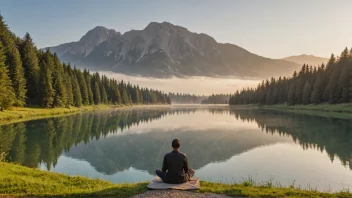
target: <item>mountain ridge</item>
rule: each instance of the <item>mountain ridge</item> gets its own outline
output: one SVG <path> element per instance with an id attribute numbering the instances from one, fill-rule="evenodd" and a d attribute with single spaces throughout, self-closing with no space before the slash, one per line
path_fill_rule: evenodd
<path id="1" fill-rule="evenodd" d="M 151 22 L 142 30 L 131 30 L 122 34 L 113 30 L 98 26 L 91 30 L 77 42 L 72 42 L 49 48 L 53 51 L 57 53 L 61 60 L 75 64 L 79 67 L 84 67 L 95 70 L 106 70 L 131 75 L 135 75 L 153 77 L 170 77 L 175 76 L 179 77 L 196 76 L 244 76 L 261 78 L 282 75 L 291 75 L 295 69 L 299 69 L 300 65 L 289 61 L 284 60 L 272 59 L 257 55 L 236 45 L 227 43 L 219 43 L 212 37 L 206 34 L 191 32 L 186 28 L 172 24 L 168 22 Z M 95 35 L 91 38 L 88 33 Z"/>
<path id="2" fill-rule="evenodd" d="M 295 55 L 283 58 L 281 59 L 284 60 L 285 60 L 297 63 L 298 64 L 302 64 L 300 65 L 306 64 L 310 65 L 315 66 L 321 65 L 322 63 L 326 64 L 327 63 L 329 59 L 328 58 L 320 57 L 308 54 L 302 54 L 300 55 Z"/>

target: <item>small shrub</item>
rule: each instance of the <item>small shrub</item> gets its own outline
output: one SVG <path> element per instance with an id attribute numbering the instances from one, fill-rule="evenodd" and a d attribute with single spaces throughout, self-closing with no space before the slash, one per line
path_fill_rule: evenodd
<path id="1" fill-rule="evenodd" d="M 5 158 L 6 156 L 5 152 L 1 152 L 0 155 L 0 162 L 5 162 Z"/>
<path id="2" fill-rule="evenodd" d="M 245 186 L 249 187 L 250 186 L 255 186 L 255 180 L 251 177 L 250 176 L 242 182 L 242 185 Z"/>

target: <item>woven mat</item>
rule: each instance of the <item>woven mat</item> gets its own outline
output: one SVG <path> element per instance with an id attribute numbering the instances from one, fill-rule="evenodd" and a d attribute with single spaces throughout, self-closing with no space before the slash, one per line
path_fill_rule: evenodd
<path id="1" fill-rule="evenodd" d="M 165 183 L 158 177 L 154 177 L 147 187 L 148 187 L 148 189 L 160 190 L 164 189 L 168 189 L 185 190 L 196 190 L 200 189 L 200 183 L 198 178 L 193 178 L 189 181 L 185 183 L 179 184 L 171 184 Z"/>

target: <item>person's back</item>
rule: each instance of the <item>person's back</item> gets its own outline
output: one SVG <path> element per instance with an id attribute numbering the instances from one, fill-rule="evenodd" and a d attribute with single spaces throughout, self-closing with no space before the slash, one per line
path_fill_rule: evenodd
<path id="1" fill-rule="evenodd" d="M 165 183 L 183 183 L 189 181 L 189 180 L 194 174 L 194 170 L 190 169 L 189 170 L 187 156 L 179 151 L 180 143 L 178 139 L 174 139 L 172 143 L 173 151 L 169 153 L 167 153 L 164 157 L 163 163 L 162 170 L 157 170 L 156 173 Z"/>

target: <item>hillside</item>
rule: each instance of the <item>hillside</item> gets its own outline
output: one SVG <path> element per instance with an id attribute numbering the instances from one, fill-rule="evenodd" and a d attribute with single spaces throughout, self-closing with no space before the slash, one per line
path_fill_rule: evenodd
<path id="1" fill-rule="evenodd" d="M 327 58 L 319 57 L 311 55 L 301 54 L 303 55 L 291 56 L 284 58 L 281 59 L 283 60 L 290 61 L 301 65 L 306 64 L 310 65 L 315 66 L 321 65 L 322 63 L 326 64 L 327 63 L 329 59 Z"/>

